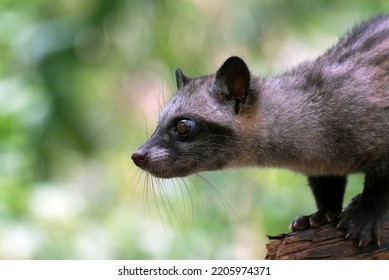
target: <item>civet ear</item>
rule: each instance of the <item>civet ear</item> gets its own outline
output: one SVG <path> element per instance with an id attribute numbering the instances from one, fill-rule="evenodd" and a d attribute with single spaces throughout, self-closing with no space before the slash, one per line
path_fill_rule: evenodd
<path id="1" fill-rule="evenodd" d="M 236 113 L 239 113 L 241 104 L 245 99 L 248 93 L 250 82 L 250 72 L 245 62 L 241 58 L 233 56 L 226 60 L 220 68 L 216 73 L 216 85 L 222 97 L 225 101 L 229 101 L 234 100 L 235 107 L 234 109 Z"/>
<path id="2" fill-rule="evenodd" d="M 190 80 L 189 78 L 184 75 L 182 71 L 178 68 L 175 71 L 176 80 L 177 88 L 178 89 L 180 89 L 187 84 Z"/>

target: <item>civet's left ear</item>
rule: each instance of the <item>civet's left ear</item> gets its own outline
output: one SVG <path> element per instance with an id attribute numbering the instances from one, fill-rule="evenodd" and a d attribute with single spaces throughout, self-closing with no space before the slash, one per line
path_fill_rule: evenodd
<path id="1" fill-rule="evenodd" d="M 234 56 L 227 59 L 217 72 L 216 75 L 216 85 L 220 94 L 221 94 L 223 99 L 228 102 L 234 99 L 234 109 L 236 114 L 239 114 L 241 104 L 245 99 L 248 93 L 250 82 L 250 72 L 245 62 L 239 57 Z"/>

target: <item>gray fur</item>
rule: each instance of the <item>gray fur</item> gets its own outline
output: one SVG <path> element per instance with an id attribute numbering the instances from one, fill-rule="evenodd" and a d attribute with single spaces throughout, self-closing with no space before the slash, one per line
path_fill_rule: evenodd
<path id="1" fill-rule="evenodd" d="M 187 176 L 201 171 L 244 166 L 271 166 L 291 169 L 307 175 L 318 206 L 318 212 L 309 216 L 298 217 L 291 225 L 293 230 L 299 230 L 333 221 L 342 208 L 342 202 L 347 174 L 361 172 L 366 173 L 364 190 L 340 216 L 339 227 L 347 230 L 352 238 L 360 239 L 359 246 L 364 246 L 373 240 L 380 242 L 383 217 L 389 212 L 389 16 L 378 16 L 355 27 L 323 55 L 314 60 L 303 63 L 287 72 L 272 78 L 262 78 L 250 74 L 245 63 L 238 57 L 230 57 L 215 74 L 192 79 L 187 78 L 180 70 L 176 70 L 177 92 L 162 113 L 156 130 L 151 137 L 132 157 L 136 165 L 155 176 L 166 178 Z M 337 190 L 331 189 L 328 185 L 336 186 Z"/>
<path id="2" fill-rule="evenodd" d="M 223 167 L 260 166 L 275 166 L 288 168 L 309 175 L 343 175 L 355 172 L 362 172 L 380 158 L 389 155 L 389 17 L 377 17 L 366 26 L 362 25 L 348 34 L 336 45 L 316 60 L 306 62 L 283 74 L 273 78 L 267 79 L 252 76 L 248 96 L 239 115 L 234 114 L 232 107 L 233 100 L 225 100 L 221 93 L 228 91 L 225 84 L 218 84 L 214 74 L 194 79 L 188 79 L 178 70 L 179 90 L 163 111 L 157 130 L 163 134 L 169 121 L 183 115 L 197 116 L 205 120 L 210 120 L 234 131 L 234 136 L 229 139 L 229 146 L 219 150 L 216 156 Z M 215 147 L 203 146 L 200 137 L 194 145 L 188 143 L 187 156 L 194 158 L 199 150 L 213 152 Z M 216 169 L 213 161 L 200 160 L 193 170 L 188 170 L 188 175 L 199 171 Z M 166 156 L 176 153 L 173 148 Z M 161 164 L 168 159 L 163 157 Z M 174 162 L 170 167 L 175 168 Z"/>

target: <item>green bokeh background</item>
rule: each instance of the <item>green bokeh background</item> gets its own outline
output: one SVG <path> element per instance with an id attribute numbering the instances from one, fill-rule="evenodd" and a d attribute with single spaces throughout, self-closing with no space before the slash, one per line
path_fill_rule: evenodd
<path id="1" fill-rule="evenodd" d="M 239 55 L 247 61 L 252 71 L 260 76 L 276 74 L 306 59 L 315 57 L 335 43 L 338 37 L 357 22 L 374 14 L 389 11 L 389 2 L 385 0 L 328 1 L 268 0 L 225 1 L 219 0 L 166 1 L 94 0 L 28 0 L 24 1 L 0 0 L 0 259 L 260 259 L 265 257 L 267 236 L 287 232 L 289 223 L 296 215 L 313 212 L 315 207 L 304 176 L 284 170 L 266 169 L 253 169 L 206 173 L 183 180 L 157 181 L 148 178 L 132 164 L 130 154 L 145 141 L 155 127 L 161 107 L 175 91 L 174 69 L 179 66 L 189 77 L 214 72 L 229 55 Z M 361 191 L 363 177 L 354 174 L 349 180 L 347 199 Z"/>

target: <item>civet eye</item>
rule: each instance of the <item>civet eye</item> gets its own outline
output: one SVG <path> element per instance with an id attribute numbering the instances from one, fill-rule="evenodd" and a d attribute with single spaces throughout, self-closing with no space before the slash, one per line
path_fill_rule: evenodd
<path id="1" fill-rule="evenodd" d="M 195 122 L 191 120 L 187 119 L 181 119 L 177 124 L 176 129 L 177 133 L 181 136 L 187 136 L 191 134 L 195 126 Z"/>

